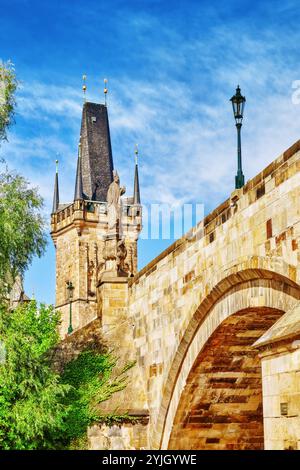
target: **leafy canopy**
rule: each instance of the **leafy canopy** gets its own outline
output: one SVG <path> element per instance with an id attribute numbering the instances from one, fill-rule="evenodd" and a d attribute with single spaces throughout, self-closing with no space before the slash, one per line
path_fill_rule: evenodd
<path id="1" fill-rule="evenodd" d="M 35 188 L 31 188 L 26 180 L 18 174 L 9 172 L 2 163 L 2 171 L 0 171 L 0 296 L 8 292 L 12 286 L 18 274 L 22 276 L 35 255 L 40 256 L 43 254 L 46 244 L 46 239 L 44 231 L 45 227 L 45 222 L 40 213 L 43 203 L 42 199 Z"/>
<path id="2" fill-rule="evenodd" d="M 16 102 L 15 99 L 15 94 L 17 87 L 17 82 L 13 65 L 10 61 L 4 63 L 0 63 L 0 140 L 7 140 L 7 130 L 14 121 L 14 114 Z"/>
<path id="3" fill-rule="evenodd" d="M 53 370 L 50 358 L 51 352 L 59 340 L 58 332 L 59 315 L 52 306 L 41 305 L 39 309 L 35 301 L 20 305 L 13 311 L 9 310 L 6 300 L 17 276 L 22 276 L 35 255 L 42 256 L 46 245 L 45 223 L 40 213 L 43 203 L 36 189 L 30 187 L 28 182 L 20 175 L 10 172 L 0 161 L 0 226 L 0 449 L 44 449 L 77 447 L 83 443 L 87 428 L 93 422 L 119 422 L 128 417 L 113 415 L 102 416 L 98 405 L 117 391 L 122 390 L 126 385 L 126 371 L 134 364 L 129 364 L 118 374 L 111 378 L 117 361 L 111 355 L 88 351 L 81 353 L 78 358 L 68 364 L 62 378 Z M 7 138 L 7 130 L 13 121 L 15 106 L 15 93 L 17 84 L 12 63 L 0 64 L 0 142 Z"/>
<path id="4" fill-rule="evenodd" d="M 0 339 L 5 348 L 5 360 L 0 365 L 0 449 L 33 449 L 52 448 L 53 436 L 58 430 L 62 429 L 67 407 L 62 404 L 62 399 L 70 388 L 67 384 L 61 384 L 59 375 L 52 370 L 50 361 L 49 352 L 58 342 L 57 328 L 59 320 L 59 315 L 52 306 L 47 307 L 42 304 L 38 310 L 36 302 L 33 301 L 27 304 L 21 304 L 14 310 L 8 313 L 5 306 L 0 307 Z"/>
<path id="5" fill-rule="evenodd" d="M 5 354 L 0 354 L 0 407 L 0 450 L 14 449 L 18 450 L 83 448 L 87 446 L 86 439 L 87 427 L 95 423 L 113 423 L 131 419 L 126 415 L 111 414 L 102 415 L 98 405 L 108 399 L 116 392 L 125 388 L 127 383 L 126 371 L 134 365 L 129 362 L 119 373 L 115 373 L 116 359 L 110 354 L 105 354 L 90 350 L 84 351 L 75 359 L 67 364 L 62 377 L 52 369 L 52 353 L 59 341 L 57 329 L 60 317 L 53 307 L 42 305 L 38 308 L 35 301 L 19 305 L 15 310 L 8 312 L 7 306 L 0 307 L 0 342 L 5 348 Z"/>
<path id="6" fill-rule="evenodd" d="M 7 296 L 18 274 L 21 277 L 35 255 L 39 256 L 43 254 L 46 244 L 46 240 L 44 232 L 45 224 L 40 214 L 43 202 L 36 189 L 31 187 L 23 177 L 17 173 L 9 172 L 3 161 L 0 161 L 0 300 Z M 7 130 L 14 121 L 15 102 L 15 94 L 17 87 L 17 82 L 13 65 L 10 61 L 4 63 L 0 61 L 0 141 L 7 139 Z"/>

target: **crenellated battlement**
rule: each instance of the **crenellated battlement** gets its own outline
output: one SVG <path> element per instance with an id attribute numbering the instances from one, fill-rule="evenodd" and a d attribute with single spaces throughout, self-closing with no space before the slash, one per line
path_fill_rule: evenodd
<path id="1" fill-rule="evenodd" d="M 98 226 L 100 237 L 103 230 L 103 237 L 106 233 L 108 228 L 107 209 L 107 203 L 103 202 L 83 200 L 68 204 L 62 206 L 65 207 L 58 208 L 57 212 L 51 214 L 51 236 L 55 245 L 58 234 L 71 229 L 75 225 L 79 235 L 85 226 Z M 124 235 L 132 238 L 137 237 L 142 228 L 142 208 L 140 205 L 128 204 L 123 204 L 121 205 L 123 233 Z"/>

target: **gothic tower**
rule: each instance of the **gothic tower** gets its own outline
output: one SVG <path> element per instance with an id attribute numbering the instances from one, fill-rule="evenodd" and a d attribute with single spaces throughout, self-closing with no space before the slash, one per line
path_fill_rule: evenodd
<path id="1" fill-rule="evenodd" d="M 107 109 L 106 105 L 85 102 L 83 106 L 80 138 L 78 151 L 74 198 L 72 203 L 60 203 L 59 198 L 58 174 L 56 170 L 52 213 L 51 218 L 51 234 L 56 250 L 56 306 L 62 314 L 61 336 L 63 337 L 84 326 L 97 317 L 98 313 L 97 290 L 103 275 L 129 277 L 137 273 L 137 240 L 142 226 L 137 161 L 135 167 L 134 193 L 132 197 L 120 197 L 120 217 L 118 224 L 118 233 L 111 233 L 109 226 L 111 216 L 107 199 L 108 189 L 115 184 L 113 189 L 118 188 L 118 179 L 114 170 Z M 121 220 L 122 232 L 119 228 Z M 121 190 L 120 195 L 125 191 Z"/>

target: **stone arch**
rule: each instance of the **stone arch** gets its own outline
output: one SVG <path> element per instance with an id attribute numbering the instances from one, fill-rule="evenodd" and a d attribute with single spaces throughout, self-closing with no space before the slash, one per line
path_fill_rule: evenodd
<path id="1" fill-rule="evenodd" d="M 230 270 L 228 276 L 224 276 L 208 293 L 194 313 L 181 339 L 164 385 L 162 400 L 155 429 L 151 438 L 153 447 L 167 448 L 176 412 L 182 391 L 189 373 L 195 360 L 209 338 L 219 325 L 228 317 L 239 311 L 252 307 L 263 307 L 274 308 L 284 312 L 291 308 L 300 297 L 300 286 L 288 277 L 273 271 L 257 267 L 257 262 L 254 262 L 255 268 L 236 270 L 237 265 Z M 285 273 L 289 269 L 284 269 Z"/>
<path id="2" fill-rule="evenodd" d="M 253 343 L 279 319 L 283 312 L 277 309 L 262 307 L 255 307 L 242 310 L 227 317 L 214 331 L 197 357 L 190 371 L 176 412 L 168 447 L 170 449 L 233 450 L 262 450 L 264 446 L 262 395 L 262 380 L 260 359 L 258 351 L 252 347 Z"/>

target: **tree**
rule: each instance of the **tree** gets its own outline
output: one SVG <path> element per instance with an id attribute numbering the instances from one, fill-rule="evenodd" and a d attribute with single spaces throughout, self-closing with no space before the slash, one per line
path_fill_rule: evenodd
<path id="1" fill-rule="evenodd" d="M 31 188 L 28 183 L 23 177 L 16 173 L 9 172 L 5 167 L 0 173 L 0 299 L 5 297 L 9 292 L 15 280 L 17 275 L 23 275 L 34 256 L 42 256 L 46 245 L 46 239 L 44 231 L 45 223 L 40 213 L 43 203 L 42 199 L 35 188 Z"/>
<path id="2" fill-rule="evenodd" d="M 44 230 L 45 224 L 40 214 L 43 202 L 36 189 L 30 187 L 28 182 L 19 174 L 8 171 L 2 159 L 0 173 L 0 302 L 7 296 L 18 274 L 22 276 L 35 255 L 39 256 L 43 254 L 46 244 Z M 14 68 L 12 62 L 0 63 L 0 142 L 7 138 L 7 130 L 14 121 L 14 113 L 16 104 L 15 95 L 17 84 Z"/>
<path id="3" fill-rule="evenodd" d="M 20 305 L 14 310 L 8 313 L 5 306 L 0 307 L 0 339 L 5 348 L 5 357 L 0 366 L 0 449 L 36 449 L 51 448 L 53 440 L 57 432 L 63 428 L 64 418 L 68 409 L 66 405 L 62 404 L 62 398 L 70 390 L 70 386 L 60 383 L 60 376 L 52 370 L 49 352 L 56 345 L 59 340 L 57 329 L 59 321 L 59 315 L 52 306 L 48 307 L 42 305 L 38 309 L 36 301 Z"/>
<path id="4" fill-rule="evenodd" d="M 51 362 L 51 354 L 59 341 L 58 328 L 60 317 L 53 306 L 38 305 L 35 301 L 20 304 L 12 311 L 8 305 L 7 298 L 17 276 L 22 276 L 34 257 L 42 255 L 46 246 L 45 223 L 40 213 L 43 202 L 37 191 L 21 175 L 9 171 L 2 160 L 0 168 L 0 449 L 45 449 L 69 447 L 72 442 L 82 438 L 89 424 L 103 420 L 118 421 L 121 417 L 102 417 L 97 410 L 98 404 L 126 386 L 126 367 L 114 379 L 110 379 L 116 361 L 109 356 L 94 352 L 83 353 L 74 361 L 69 364 L 63 377 L 56 373 Z M 15 102 L 14 94 L 17 86 L 12 64 L 0 64 L 0 141 L 7 138 L 7 129 L 13 121 Z"/>
<path id="5" fill-rule="evenodd" d="M 124 415 L 113 414 L 103 415 L 99 409 L 99 404 L 111 397 L 113 393 L 124 389 L 127 384 L 126 372 L 135 364 L 131 362 L 125 365 L 121 371 L 115 374 L 116 359 L 110 354 L 92 350 L 83 351 L 78 357 L 67 364 L 63 373 L 59 375 L 53 368 L 52 357 L 59 340 L 57 328 L 60 320 L 60 314 L 51 306 L 39 305 L 34 301 L 20 305 L 9 313 L 5 304 L 0 309 L 0 344 L 2 345 L 0 357 L 0 450 L 20 450 L 78 448 L 87 447 L 86 434 L 88 426 L 94 423 L 117 423 L 135 419 Z"/>
<path id="6" fill-rule="evenodd" d="M 4 63 L 0 63 L 0 141 L 7 139 L 7 130 L 14 121 L 14 112 L 16 103 L 15 98 L 15 94 L 17 87 L 17 82 L 13 65 L 10 61 Z"/>

